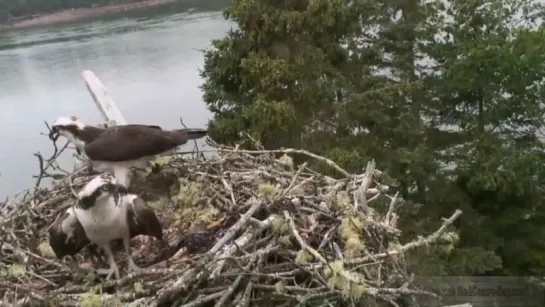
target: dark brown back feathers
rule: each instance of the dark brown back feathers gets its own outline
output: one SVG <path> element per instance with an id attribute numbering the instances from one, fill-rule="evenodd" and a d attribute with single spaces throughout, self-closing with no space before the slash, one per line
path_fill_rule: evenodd
<path id="1" fill-rule="evenodd" d="M 56 256 L 60 259 L 68 255 L 73 255 L 77 253 L 90 243 L 82 226 L 72 211 L 70 212 L 66 212 L 52 224 L 48 231 L 49 233 L 49 243 Z M 64 222 L 68 227 L 69 233 L 64 233 L 62 226 Z"/>
<path id="2" fill-rule="evenodd" d="M 163 240 L 163 231 L 161 223 L 157 217 L 153 209 L 147 205 L 147 204 L 140 196 L 135 196 L 131 204 L 128 205 L 128 220 L 131 238 L 140 235 L 146 235 L 155 237 L 159 240 Z"/>
<path id="3" fill-rule="evenodd" d="M 85 126 L 85 129 L 81 130 L 75 125 L 62 126 L 62 128 L 70 132 L 76 137 L 84 142 L 89 143 L 93 141 L 99 137 L 104 133 L 109 131 L 119 126 L 116 126 L 104 128 L 92 126 Z M 161 126 L 151 125 L 128 124 L 123 127 L 134 126 L 145 127 L 162 130 Z"/>
<path id="4" fill-rule="evenodd" d="M 207 130 L 198 129 L 162 130 L 159 126 L 137 125 L 130 125 L 116 126 L 108 128 L 95 140 L 85 145 L 85 154 L 92 160 L 113 162 L 133 160 L 147 156 L 153 156 L 175 148 L 186 143 L 189 139 L 195 139 L 206 135 Z"/>

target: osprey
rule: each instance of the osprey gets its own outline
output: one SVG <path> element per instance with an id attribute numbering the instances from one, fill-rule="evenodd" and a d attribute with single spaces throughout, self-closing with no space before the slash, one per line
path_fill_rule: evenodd
<path id="1" fill-rule="evenodd" d="M 127 255 L 128 271 L 136 271 L 141 270 L 134 262 L 130 252 L 130 238 L 140 235 L 146 235 L 156 237 L 164 245 L 162 225 L 152 209 L 148 206 L 144 200 L 137 195 L 128 193 L 126 188 L 118 183 L 114 177 L 108 174 L 101 174 L 92 179 L 78 194 L 78 201 L 76 205 L 68 209 L 61 219 L 54 222 L 49 229 L 49 243 L 58 258 L 62 258 L 67 255 L 74 255 L 89 243 L 94 243 L 105 251 L 111 269 L 101 269 L 97 270 L 99 274 L 107 274 L 106 279 L 110 279 L 114 275 L 119 279 L 119 270 L 115 261 L 110 244 L 113 241 L 121 239 Z"/>
<path id="2" fill-rule="evenodd" d="M 131 167 L 142 167 L 157 155 L 168 152 L 186 143 L 190 140 L 201 138 L 207 135 L 207 129 L 191 129 L 163 130 L 160 126 L 136 124 L 125 125 L 102 128 L 86 125 L 76 117 L 60 117 L 53 123 L 49 137 L 53 140 L 57 139 L 60 134 L 76 145 L 79 151 L 83 151 L 99 172 L 112 172 L 119 183 L 129 188 L 129 172 Z"/>

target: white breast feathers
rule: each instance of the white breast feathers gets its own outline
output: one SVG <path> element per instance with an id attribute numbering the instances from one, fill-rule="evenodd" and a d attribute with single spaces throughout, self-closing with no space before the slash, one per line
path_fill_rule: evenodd
<path id="1" fill-rule="evenodd" d="M 123 205 L 116 206 L 112 196 L 102 201 L 99 201 L 92 207 L 86 210 L 78 208 L 74 209 L 78 218 L 89 240 L 99 244 L 105 244 L 113 240 L 122 238 L 128 234 L 129 230 L 127 222 L 127 214 L 126 207 Z"/>

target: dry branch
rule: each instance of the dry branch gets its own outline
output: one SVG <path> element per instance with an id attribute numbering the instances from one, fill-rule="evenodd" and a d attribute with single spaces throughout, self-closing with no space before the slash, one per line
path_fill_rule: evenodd
<path id="1" fill-rule="evenodd" d="M 55 144 L 53 157 L 47 159 L 38 153 L 40 170 L 35 187 L 0 222 L 0 298 L 14 304 L 47 302 L 51 305 L 78 306 L 84 301 L 97 301 L 106 304 L 122 303 L 131 306 L 274 306 L 343 305 L 372 300 L 387 306 L 396 306 L 395 299 L 406 296 L 436 296 L 411 284 L 401 287 L 401 282 L 409 279 L 401 268 L 407 251 L 432 244 L 450 244 L 455 236 L 448 228 L 462 213 L 458 210 L 443 222 L 437 231 L 410 242 L 400 242 L 401 230 L 397 228 L 396 208 L 403 202 L 399 197 L 385 195 L 389 188 L 378 183 L 381 174 L 371 161 L 364 174 L 351 174 L 330 160 L 303 150 L 291 149 L 250 151 L 218 146 L 216 156 L 205 158 L 202 154 L 193 155 L 196 159 L 185 160 L 181 154 L 158 158 L 159 173 L 150 169 L 136 171 L 133 181 L 135 188 L 157 211 L 163 222 L 169 246 L 168 250 L 160 250 L 158 241 L 144 242 L 136 238 L 132 244 L 136 262 L 148 268 L 139 273 L 123 274 L 120 280 L 105 282 L 95 275 L 92 267 L 102 265 L 91 245 L 74 258 L 56 260 L 47 242 L 47 228 L 75 200 L 74 195 L 91 177 L 88 170 L 78 169 L 73 172 L 62 171 L 56 165 L 55 158 L 68 147 L 58 150 Z M 338 180 L 320 174 L 308 168 L 306 164 L 294 166 L 289 154 L 295 153 L 322 161 L 337 171 L 344 178 Z M 54 178 L 52 187 L 41 187 L 41 180 L 46 177 Z M 119 263 L 123 263 L 124 253 L 116 252 Z M 279 159 L 274 158 L 277 153 L 285 155 Z"/>

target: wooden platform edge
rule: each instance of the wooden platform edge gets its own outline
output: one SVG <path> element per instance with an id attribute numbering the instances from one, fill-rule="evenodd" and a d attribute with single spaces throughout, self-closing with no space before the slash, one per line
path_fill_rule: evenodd
<path id="1" fill-rule="evenodd" d="M 86 84 L 88 90 L 91 96 L 104 119 L 108 126 L 121 125 L 126 125 L 127 122 L 123 115 L 108 92 L 105 86 L 93 72 L 89 70 L 84 70 L 82 76 Z"/>

